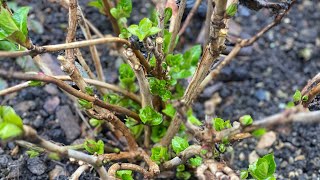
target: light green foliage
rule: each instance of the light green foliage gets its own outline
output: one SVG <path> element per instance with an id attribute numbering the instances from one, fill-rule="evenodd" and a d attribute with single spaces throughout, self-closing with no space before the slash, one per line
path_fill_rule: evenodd
<path id="1" fill-rule="evenodd" d="M 19 48 L 16 44 L 9 41 L 4 40 L 0 40 L 0 50 L 7 51 L 14 51 L 19 50 Z"/>
<path id="2" fill-rule="evenodd" d="M 89 6 L 94 7 L 98 9 L 100 13 L 105 14 L 104 8 L 102 0 L 93 0 L 95 1 L 90 1 L 88 4 Z"/>
<path id="3" fill-rule="evenodd" d="M 188 121 L 194 125 L 199 126 L 203 125 L 202 124 L 202 123 L 199 119 L 194 116 L 191 107 L 187 112 L 187 117 Z"/>
<path id="4" fill-rule="evenodd" d="M 102 125 L 101 124 L 104 122 L 102 120 L 94 119 L 96 118 L 92 118 L 89 120 L 89 124 L 94 127 L 98 127 Z"/>
<path id="5" fill-rule="evenodd" d="M 307 102 L 309 98 L 307 95 L 304 95 L 301 100 L 304 102 Z"/>
<path id="6" fill-rule="evenodd" d="M 119 19 L 125 17 L 130 17 L 130 15 L 132 11 L 132 1 L 130 0 L 120 0 L 117 5 L 116 7 L 111 9 L 110 12 L 114 18 Z"/>
<path id="7" fill-rule="evenodd" d="M 236 14 L 238 7 L 237 3 L 233 3 L 231 4 L 227 7 L 226 12 L 227 15 L 232 17 L 233 16 Z"/>
<path id="8" fill-rule="evenodd" d="M 179 79 L 184 79 L 190 77 L 194 72 L 201 54 L 201 47 L 200 45 L 196 45 L 188 50 L 182 55 L 183 54 L 178 54 L 172 55 L 174 54 L 168 54 L 166 57 L 166 62 L 170 68 L 169 74 L 171 78 L 171 85 L 175 85 Z"/>
<path id="9" fill-rule="evenodd" d="M 190 179 L 191 175 L 191 173 L 187 171 L 182 171 L 184 172 L 178 172 L 176 173 L 176 177 L 179 179 L 186 180 Z"/>
<path id="10" fill-rule="evenodd" d="M 273 154 L 268 154 L 260 158 L 255 162 L 254 163 L 249 165 L 248 171 L 249 171 L 251 176 L 258 180 L 272 179 L 276 179 L 274 178 L 274 174 L 276 169 L 276 165 Z"/>
<path id="11" fill-rule="evenodd" d="M 12 108 L 8 106 L 0 106 L 0 139 L 1 139 L 5 140 L 9 138 L 13 138 L 19 136 L 23 133 L 23 123 L 19 115 L 17 115 L 13 108 Z"/>
<path id="12" fill-rule="evenodd" d="M 230 128 L 232 127 L 230 121 L 231 120 L 227 120 L 225 121 L 221 118 L 217 118 L 219 117 L 215 118 L 211 121 L 213 121 L 213 126 L 216 131 L 221 131 L 225 129 Z"/>
<path id="13" fill-rule="evenodd" d="M 162 115 L 156 111 L 151 107 L 150 106 L 146 106 L 145 108 L 140 109 L 139 116 L 140 117 L 142 122 L 145 124 L 153 126 L 161 124 L 163 120 L 162 117 Z"/>
<path id="14" fill-rule="evenodd" d="M 138 37 L 140 41 L 143 41 L 146 37 L 157 34 L 161 29 L 157 27 L 153 27 L 152 21 L 146 17 L 139 22 L 139 25 L 135 25 L 135 24 L 128 27 L 127 30 L 132 34 Z"/>
<path id="15" fill-rule="evenodd" d="M 287 103 L 286 108 L 291 108 L 295 106 L 294 102 L 291 101 Z"/>
<path id="16" fill-rule="evenodd" d="M 260 128 L 255 130 L 252 132 L 252 135 L 257 138 L 259 138 L 266 133 L 266 129 L 264 128 Z"/>
<path id="17" fill-rule="evenodd" d="M 167 24 L 172 16 L 172 9 L 170 7 L 166 7 L 168 8 L 165 8 L 164 15 L 164 24 Z"/>
<path id="18" fill-rule="evenodd" d="M 222 154 L 223 153 L 226 151 L 226 147 L 225 144 L 219 144 L 219 150 Z"/>
<path id="19" fill-rule="evenodd" d="M 84 147 L 86 150 L 87 151 L 92 154 L 96 154 L 94 153 L 100 154 L 104 154 L 104 142 L 102 140 L 98 140 L 97 142 L 93 140 L 92 140 L 89 139 L 85 141 L 84 146 Z"/>
<path id="20" fill-rule="evenodd" d="M 150 90 L 153 95 L 158 95 L 163 99 L 161 100 L 166 101 L 172 98 L 172 95 L 170 91 L 169 91 L 167 86 L 168 86 L 166 81 L 164 80 L 160 80 L 154 77 L 153 77 L 148 78 L 148 79 L 150 86 Z"/>
<path id="21" fill-rule="evenodd" d="M 245 115 L 241 117 L 240 118 L 239 120 L 242 125 L 247 126 L 251 125 L 253 123 L 253 119 L 252 118 L 250 115 Z"/>
<path id="22" fill-rule="evenodd" d="M 183 138 L 176 136 L 172 139 L 172 147 L 175 153 L 177 154 L 183 151 L 188 147 L 189 147 L 189 144 L 187 140 Z"/>
<path id="23" fill-rule="evenodd" d="M 169 158 L 168 149 L 165 147 L 157 146 L 159 147 L 153 147 L 151 150 L 151 159 L 157 163 L 158 164 L 162 163 L 163 162 L 168 160 Z"/>
<path id="24" fill-rule="evenodd" d="M 28 85 L 32 87 L 36 87 L 41 86 L 45 83 L 40 82 L 42 81 L 33 80 L 29 82 Z"/>
<path id="25" fill-rule="evenodd" d="M 296 90 L 293 96 L 293 101 L 295 102 L 299 102 L 301 100 L 302 96 L 301 92 L 298 90 Z"/>
<path id="26" fill-rule="evenodd" d="M 52 152 L 51 151 L 48 155 L 48 158 L 52 160 L 59 161 L 62 159 L 60 157 L 59 154 Z"/>
<path id="27" fill-rule="evenodd" d="M 135 84 L 135 80 L 136 78 L 134 72 L 130 66 L 131 65 L 125 64 L 121 64 L 118 71 L 119 71 L 119 76 L 120 86 L 132 92 L 134 92 L 138 89 L 137 88 Z"/>
<path id="28" fill-rule="evenodd" d="M 246 170 L 241 170 L 240 177 L 242 179 L 246 179 L 248 176 L 248 171 Z"/>
<path id="29" fill-rule="evenodd" d="M 131 132 L 134 136 L 136 138 L 138 138 L 142 132 L 143 130 L 143 125 L 138 123 L 136 120 L 130 117 L 127 117 L 125 120 L 125 125 L 129 128 Z"/>
<path id="30" fill-rule="evenodd" d="M 189 161 L 190 165 L 195 168 L 196 167 L 200 166 L 201 165 L 203 160 L 202 159 L 200 156 L 196 156 L 195 158 L 190 158 Z"/>
<path id="31" fill-rule="evenodd" d="M 161 124 L 160 125 L 154 126 L 152 126 L 151 131 L 151 140 L 155 143 L 157 143 L 163 138 L 167 131 L 167 127 Z"/>
<path id="32" fill-rule="evenodd" d="M 30 150 L 26 151 L 26 152 L 30 158 L 33 158 L 39 156 L 39 152 L 38 152 L 34 150 Z"/>
<path id="33" fill-rule="evenodd" d="M 81 107 L 85 109 L 91 109 L 93 107 L 93 103 L 83 99 L 78 99 L 78 102 Z"/>
<path id="34" fill-rule="evenodd" d="M 85 90 L 88 95 L 93 96 L 94 94 L 94 90 L 93 86 L 89 86 L 85 87 Z"/>
<path id="35" fill-rule="evenodd" d="M 7 40 L 13 43 L 16 43 L 21 45 L 25 47 L 27 46 L 28 35 L 27 22 L 27 15 L 29 11 L 29 7 L 22 7 L 17 10 L 12 16 L 9 11 L 1 6 L 0 13 L 0 40 Z"/>
<path id="36" fill-rule="evenodd" d="M 108 103 L 117 105 L 131 109 L 137 112 L 140 108 L 140 105 L 136 102 L 126 97 L 120 96 L 118 94 L 112 93 L 108 93 L 110 94 L 106 94 L 103 96 L 103 100 Z"/>
<path id="37" fill-rule="evenodd" d="M 118 170 L 116 173 L 116 177 L 121 179 L 124 180 L 134 180 L 132 176 L 133 174 L 132 170 Z"/>
<path id="38" fill-rule="evenodd" d="M 172 118 L 173 118 L 176 112 L 176 111 L 172 104 L 167 104 L 165 108 L 165 109 L 162 110 L 163 113 Z"/>

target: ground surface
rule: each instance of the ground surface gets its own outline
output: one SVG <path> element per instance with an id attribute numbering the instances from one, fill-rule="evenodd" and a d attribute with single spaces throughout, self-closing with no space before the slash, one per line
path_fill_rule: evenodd
<path id="1" fill-rule="evenodd" d="M 298 1 L 283 23 L 269 32 L 252 47 L 253 53 L 249 56 L 237 57 L 230 65 L 223 69 L 221 76 L 215 83 L 211 83 L 195 104 L 194 108 L 200 118 L 204 117 L 202 103 L 211 97 L 213 93 L 218 92 L 223 102 L 217 109 L 216 114 L 226 119 L 237 120 L 242 114 L 251 114 L 254 119 L 260 119 L 266 116 L 282 111 L 296 89 L 300 89 L 306 84 L 307 80 L 319 72 L 320 64 L 320 4 L 310 0 Z M 274 150 L 277 164 L 278 179 L 320 179 L 320 138 L 318 134 L 320 130 L 320 124 L 295 124 L 279 128 L 277 132 L 277 140 L 272 147 L 264 149 L 256 149 L 257 140 L 249 139 L 235 145 L 233 165 L 237 169 L 247 168 L 250 153 L 252 158 L 255 154 L 261 155 Z M 41 136 L 60 143 L 69 144 L 85 134 L 80 135 L 82 126 L 75 126 L 71 133 L 67 128 L 70 118 L 79 120 L 79 124 L 83 124 L 76 112 L 74 104 L 59 90 L 54 86 L 48 85 L 43 88 L 31 88 L 23 90 L 16 94 L 0 97 L 1 104 L 13 106 L 26 123 L 36 128 Z M 16 144 L 12 143 L 2 144 L 0 150 L 0 179 L 10 178 L 31 179 L 47 179 L 54 176 L 53 169 L 62 174 L 55 179 L 65 179 L 78 167 L 76 163 L 71 163 L 66 160 L 60 162 L 51 160 L 45 155 L 31 159 L 24 153 L 25 149 L 21 149 L 17 154 L 10 155 Z M 44 34 L 38 34 L 31 31 L 31 36 L 34 42 L 39 45 L 64 43 L 67 24 L 67 12 L 56 4 L 51 4 L 46 1 L 29 0 L 25 1 L 19 0 L 20 5 L 30 5 L 32 9 L 30 18 L 34 19 L 43 24 Z M 254 35 L 261 27 L 271 21 L 270 12 L 262 10 L 257 13 L 241 7 L 235 21 L 235 27 L 243 29 L 241 36 Z M 117 79 L 115 67 L 119 64 L 117 58 L 108 55 L 108 50 L 102 46 L 98 46 L 102 53 L 102 60 L 108 82 L 115 83 Z M 86 2 L 81 3 L 84 8 L 88 18 L 104 33 L 110 33 L 110 26 L 105 18 L 94 9 L 86 7 Z M 148 13 L 148 8 L 152 5 L 145 0 L 135 2 L 133 6 L 140 10 L 134 12 L 130 22 L 137 22 L 143 15 Z M 13 67 L 19 71 L 21 67 L 13 63 L 13 60 L 1 60 L 1 68 Z M 94 171 L 81 175 L 81 179 L 94 179 Z M 193 29 L 188 28 L 185 37 L 187 41 L 195 37 L 192 33 Z M 192 27 L 200 27 L 201 17 L 197 17 L 193 22 Z M 18 81 L 7 81 L 8 86 L 15 85 Z M 53 61 L 58 53 L 46 57 Z M 67 119 L 64 123 L 56 119 Z M 68 114 L 68 117 L 61 117 L 61 114 Z M 310 56 L 302 52 L 311 52 Z M 78 38 L 83 39 L 80 32 Z"/>

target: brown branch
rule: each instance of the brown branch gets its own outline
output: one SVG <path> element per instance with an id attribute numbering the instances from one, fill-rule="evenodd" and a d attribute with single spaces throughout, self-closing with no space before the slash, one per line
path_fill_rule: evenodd
<path id="1" fill-rule="evenodd" d="M 139 85 L 140 89 L 140 93 L 142 101 L 142 108 L 149 106 L 153 107 L 152 100 L 152 95 L 150 91 L 150 86 L 145 74 L 143 67 L 133 52 L 132 49 L 128 48 L 128 49 L 124 51 L 124 55 L 127 57 L 128 61 L 128 62 L 134 71 L 135 74 L 138 80 Z M 145 125 L 144 128 L 144 133 L 145 131 L 144 138 L 145 136 L 144 143 L 145 147 L 147 147 L 147 149 L 150 145 L 150 139 L 151 135 L 150 131 L 151 131 L 150 127 L 147 125 Z"/>
<path id="2" fill-rule="evenodd" d="M 126 115 L 140 121 L 140 119 L 139 115 L 127 109 L 120 106 L 109 104 L 102 101 L 94 97 L 88 95 L 84 93 L 73 88 L 64 82 L 60 80 L 53 77 L 42 74 L 28 74 L 17 72 L 15 72 L 11 73 L 5 70 L 0 69 L 0 76 L 4 78 L 9 78 L 7 79 L 13 78 L 23 80 L 36 80 L 44 82 L 56 84 L 58 87 L 64 90 L 70 94 L 80 99 L 83 99 L 93 103 L 93 104 L 109 110 L 115 112 L 119 114 Z"/>
<path id="3" fill-rule="evenodd" d="M 126 40 L 121 38 L 115 37 L 105 37 L 101 38 L 74 42 L 61 44 L 52 45 L 40 46 L 34 49 L 35 50 L 15 51 L 0 51 L 0 57 L 17 57 L 29 55 L 35 56 L 34 55 L 45 53 L 48 52 L 54 52 L 69 49 L 85 47 L 89 46 L 94 45 L 109 43 L 113 42 L 118 43 L 125 44 L 129 46 L 130 46 L 130 43 Z"/>
<path id="4" fill-rule="evenodd" d="M 317 74 L 317 75 L 310 80 L 308 81 L 307 85 L 303 88 L 301 92 L 302 96 L 302 97 L 307 95 L 308 99 L 307 101 L 303 101 L 301 102 L 305 108 L 306 107 L 307 107 L 318 94 L 320 94 L 320 73 Z"/>
<path id="5" fill-rule="evenodd" d="M 198 145 L 191 145 L 183 151 L 178 154 L 178 156 L 170 160 L 163 163 L 164 170 L 165 169 L 170 169 L 177 166 L 181 164 L 183 164 L 190 158 L 196 155 L 199 155 L 202 149 L 202 147 Z"/>
<path id="6" fill-rule="evenodd" d="M 202 0 L 196 0 L 196 1 L 187 17 L 183 24 L 183 25 L 178 34 L 179 37 L 183 34 L 190 23 L 199 6 L 200 5 Z"/>
<path id="7" fill-rule="evenodd" d="M 86 165 L 83 165 L 79 166 L 75 172 L 71 175 L 71 180 L 78 180 L 82 173 L 88 170 L 89 168 L 89 166 L 85 164 Z"/>
<path id="8" fill-rule="evenodd" d="M 110 19 L 112 26 L 114 32 L 117 37 L 120 33 L 120 30 L 117 20 L 114 18 L 110 12 L 111 6 L 108 0 L 102 0 L 103 5 L 104 9 L 104 13 L 105 12 L 107 17 Z"/>
<path id="9" fill-rule="evenodd" d="M 173 52 L 175 46 L 176 38 L 178 34 L 179 31 L 182 18 L 186 5 L 186 0 L 181 0 L 180 3 L 178 13 L 178 15 L 175 19 L 174 17 L 174 22 L 172 30 L 172 35 L 170 41 L 168 53 L 169 55 L 172 51 Z"/>

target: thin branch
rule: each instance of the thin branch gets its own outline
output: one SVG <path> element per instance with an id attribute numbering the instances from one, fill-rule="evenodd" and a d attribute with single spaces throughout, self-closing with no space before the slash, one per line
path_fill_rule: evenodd
<path id="1" fill-rule="evenodd" d="M 317 75 L 310 80 L 309 81 L 305 87 L 301 90 L 302 98 L 304 96 L 308 97 L 307 101 L 302 101 L 301 103 L 305 106 L 303 107 L 307 107 L 318 94 L 320 94 L 320 73 L 317 74 Z"/>
<path id="2" fill-rule="evenodd" d="M 198 145 L 191 145 L 183 151 L 178 154 L 178 156 L 170 160 L 163 163 L 164 170 L 165 169 L 170 169 L 177 166 L 181 164 L 183 164 L 190 158 L 196 155 L 199 155 L 202 149 L 202 147 Z"/>
<path id="3" fill-rule="evenodd" d="M 109 19 L 110 19 L 112 26 L 114 32 L 117 37 L 120 33 L 120 29 L 117 21 L 112 15 L 110 12 L 111 6 L 108 0 L 102 0 L 103 6 L 104 7 L 104 11 Z"/>
<path id="4" fill-rule="evenodd" d="M 102 38 L 95 39 L 89 40 L 80 41 L 69 43 L 59 44 L 53 45 L 39 46 L 33 50 L 17 51 L 0 51 L 0 57 L 17 57 L 29 55 L 35 56 L 34 55 L 45 53 L 48 52 L 54 52 L 69 49 L 85 47 L 95 45 L 109 43 L 113 43 L 111 42 L 125 44 L 129 46 L 130 46 L 130 43 L 125 39 L 120 38 L 116 37 L 104 37 Z"/>
<path id="5" fill-rule="evenodd" d="M 84 165 L 79 166 L 75 172 L 71 175 L 71 180 L 78 180 L 83 172 L 87 171 L 89 169 L 89 165 L 86 164 Z"/>
<path id="6" fill-rule="evenodd" d="M 186 1 L 188 0 L 181 0 L 179 5 L 178 16 L 174 19 L 174 23 L 172 31 L 172 35 L 170 40 L 169 51 L 168 49 L 168 54 L 172 52 L 173 52 L 175 46 L 176 38 L 178 34 L 180 27 L 180 26 L 182 19 L 183 14 L 186 6 Z"/>
<path id="7" fill-rule="evenodd" d="M 179 37 L 183 34 L 190 23 L 194 15 L 198 9 L 198 8 L 200 5 L 202 0 L 196 0 L 196 1 L 187 17 L 184 22 L 183 25 L 178 34 Z"/>
<path id="8" fill-rule="evenodd" d="M 109 104 L 102 101 L 101 100 L 94 97 L 86 94 L 73 88 L 64 82 L 60 80 L 53 77 L 42 74 L 28 74 L 17 72 L 9 73 L 8 71 L 0 69 L 0 76 L 4 78 L 13 78 L 23 80 L 36 80 L 44 82 L 56 84 L 58 87 L 64 90 L 70 94 L 80 99 L 83 99 L 93 103 L 93 104 L 109 110 L 118 113 L 122 115 L 126 115 L 140 121 L 140 118 L 138 114 L 120 106 Z"/>

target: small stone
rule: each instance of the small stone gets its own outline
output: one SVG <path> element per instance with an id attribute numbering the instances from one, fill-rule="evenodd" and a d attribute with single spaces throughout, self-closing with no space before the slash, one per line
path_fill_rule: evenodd
<path id="1" fill-rule="evenodd" d="M 45 103 L 44 105 L 44 109 L 50 114 L 54 112 L 57 107 L 60 103 L 60 101 L 59 97 L 55 96 L 52 98 L 48 98 Z"/>
<path id="2" fill-rule="evenodd" d="M 257 153 L 255 152 L 257 151 L 252 151 L 249 155 L 249 163 L 251 164 L 258 160 L 259 157 Z"/>
<path id="3" fill-rule="evenodd" d="M 28 170 L 34 174 L 39 175 L 44 174 L 47 168 L 44 162 L 38 157 L 33 157 L 35 158 L 31 158 L 27 160 L 27 168 L 30 169 Z"/>
<path id="4" fill-rule="evenodd" d="M 280 165 L 280 167 L 285 168 L 288 164 L 288 162 L 287 161 L 283 161 Z"/>
<path id="5" fill-rule="evenodd" d="M 32 125 L 36 128 L 40 128 L 43 124 L 44 119 L 43 119 L 39 114 L 33 122 L 32 120 Z"/>
<path id="6" fill-rule="evenodd" d="M 292 164 L 294 163 L 294 161 L 293 157 L 289 157 L 289 163 Z"/>
<path id="7" fill-rule="evenodd" d="M 306 61 L 310 60 L 312 56 L 313 52 L 314 51 L 310 48 L 307 47 L 299 51 L 299 56 L 302 58 Z"/>
<path id="8" fill-rule="evenodd" d="M 14 110 L 19 113 L 21 113 L 21 114 L 30 111 L 28 110 L 32 110 L 35 109 L 36 105 L 37 104 L 33 101 L 23 101 L 15 105 L 14 106 Z"/>
<path id="9" fill-rule="evenodd" d="M 59 91 L 58 90 L 55 86 L 51 84 L 47 84 L 44 88 L 45 91 L 52 95 L 57 95 Z"/>
<path id="10" fill-rule="evenodd" d="M 54 169 L 49 172 L 49 178 L 51 179 L 55 179 L 61 175 L 67 176 L 65 175 L 67 175 L 66 172 L 63 167 L 62 167 L 58 165 L 56 165 Z"/>
<path id="11" fill-rule="evenodd" d="M 288 176 L 291 178 L 295 177 L 295 173 L 296 172 L 292 171 L 290 172 L 289 172 Z"/>
<path id="12" fill-rule="evenodd" d="M 5 154 L 6 155 L 1 155 L 0 158 L 0 167 L 2 168 L 6 167 L 9 161 L 12 161 L 10 156 Z"/>
<path id="13" fill-rule="evenodd" d="M 75 117 L 70 108 L 68 105 L 66 105 L 64 106 L 58 107 L 57 111 L 56 112 L 56 116 L 59 122 L 60 126 L 63 130 L 65 132 L 66 138 L 68 142 L 72 142 L 74 140 L 80 135 L 81 131 L 80 127 L 77 121 L 78 119 Z"/>
<path id="14" fill-rule="evenodd" d="M 255 96 L 258 100 L 263 101 L 269 101 L 270 99 L 270 95 L 271 97 L 270 92 L 266 91 L 262 89 L 260 89 L 255 92 Z"/>
<path id="15" fill-rule="evenodd" d="M 244 161 L 245 159 L 245 155 L 242 151 L 239 155 L 239 157 L 240 161 Z"/>
<path id="16" fill-rule="evenodd" d="M 6 88 L 7 88 L 8 85 L 6 81 L 1 78 L 0 79 L 0 90 L 2 90 Z"/>
<path id="17" fill-rule="evenodd" d="M 260 138 L 260 139 L 257 145 L 257 148 L 262 149 L 263 149 L 271 147 L 276 140 L 276 136 L 275 132 L 271 131 L 266 133 Z"/>

